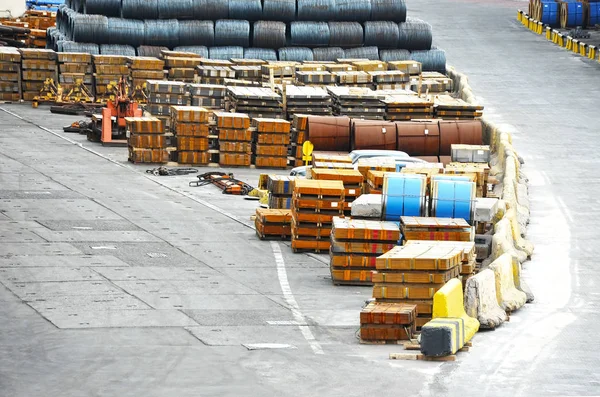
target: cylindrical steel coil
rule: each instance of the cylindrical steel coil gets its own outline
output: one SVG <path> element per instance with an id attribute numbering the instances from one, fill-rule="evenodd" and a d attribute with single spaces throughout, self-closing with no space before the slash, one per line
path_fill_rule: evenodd
<path id="1" fill-rule="evenodd" d="M 329 43 L 329 47 L 357 47 L 363 45 L 364 41 L 364 34 L 362 25 L 357 22 L 329 22 L 328 25 L 330 34 Z"/>
<path id="2" fill-rule="evenodd" d="M 202 21 L 193 20 L 189 21 L 179 21 L 179 46 L 194 46 L 198 45 L 203 46 L 214 46 L 214 25 L 213 21 Z"/>
<path id="3" fill-rule="evenodd" d="M 424 21 L 417 18 L 408 17 L 405 23 L 398 23 L 399 34 L 398 48 L 413 50 L 428 50 L 431 48 L 432 40 L 432 29 L 431 25 Z"/>
<path id="4" fill-rule="evenodd" d="M 368 47 L 361 47 L 346 49 L 344 51 L 345 58 L 355 58 L 373 60 L 379 60 L 379 54 L 378 47 L 372 46 Z"/>
<path id="5" fill-rule="evenodd" d="M 100 54 L 100 50 L 98 44 L 86 43 L 79 43 L 71 41 L 62 41 L 62 45 L 58 47 L 60 52 L 75 52 L 88 53 L 96 55 Z"/>
<path id="6" fill-rule="evenodd" d="M 158 13 L 160 19 L 190 19 L 194 18 L 194 10 L 192 4 L 192 0 L 158 0 Z"/>
<path id="7" fill-rule="evenodd" d="M 244 59 L 259 59 L 267 61 L 278 61 L 276 50 L 268 48 L 258 48 L 252 47 L 254 48 L 248 48 L 244 49 Z"/>
<path id="8" fill-rule="evenodd" d="M 371 16 L 371 0 L 335 0 L 336 7 L 335 14 L 335 19 L 342 21 L 356 21 L 361 22 L 368 21 Z"/>
<path id="9" fill-rule="evenodd" d="M 314 21 L 327 21 L 335 19 L 336 4 L 335 0 L 297 0 L 297 20 Z"/>
<path id="10" fill-rule="evenodd" d="M 155 46 L 149 46 L 143 45 L 145 46 L 141 46 L 137 47 L 136 52 L 137 56 L 150 57 L 154 57 L 158 58 L 161 57 L 161 51 L 164 50 L 168 50 L 168 48 L 167 47 Z"/>
<path id="11" fill-rule="evenodd" d="M 351 149 L 354 150 L 368 149 L 377 150 L 396 150 L 396 127 L 394 123 L 387 121 L 365 120 L 356 120 L 352 120 L 351 126 L 352 144 Z"/>
<path id="12" fill-rule="evenodd" d="M 209 52 L 207 47 L 205 46 L 179 46 L 174 48 L 174 51 L 185 52 L 190 52 L 199 55 L 204 58 L 209 58 Z"/>
<path id="13" fill-rule="evenodd" d="M 313 49 L 313 57 L 314 61 L 319 61 L 328 62 L 337 60 L 345 57 L 344 50 L 339 47 L 322 47 Z"/>
<path id="14" fill-rule="evenodd" d="M 402 49 L 389 49 L 387 50 L 380 50 L 380 60 L 385 62 L 392 61 L 403 61 L 410 60 L 410 55 L 411 55 L 410 51 Z"/>
<path id="15" fill-rule="evenodd" d="M 193 0 L 192 7 L 193 5 L 193 11 L 194 19 L 201 20 L 208 20 L 229 19 L 229 9 L 227 0 Z"/>
<path id="16" fill-rule="evenodd" d="M 482 145 L 483 143 L 483 124 L 481 120 L 438 120 L 440 141 L 439 142 L 439 156 L 451 156 L 451 144 Z"/>
<path id="17" fill-rule="evenodd" d="M 145 39 L 144 27 L 144 22 L 139 20 L 118 18 L 108 18 L 108 27 L 110 44 L 126 44 L 134 46 L 138 46 L 143 44 Z"/>
<path id="18" fill-rule="evenodd" d="M 468 223 L 472 220 L 474 213 L 476 190 L 476 184 L 470 181 L 433 179 L 431 183 L 431 190 L 430 194 L 431 204 L 431 213 L 432 217 L 457 218 L 465 219 Z"/>
<path id="19" fill-rule="evenodd" d="M 84 5 L 84 13 L 89 15 L 90 14 L 119 17 L 121 14 L 121 0 L 85 0 Z"/>
<path id="20" fill-rule="evenodd" d="M 263 19 L 268 20 L 288 22 L 294 21 L 296 18 L 296 0 L 263 0 Z"/>
<path id="21" fill-rule="evenodd" d="M 294 61 L 298 62 L 309 61 L 314 61 L 312 50 L 310 48 L 300 47 L 285 47 L 278 50 L 278 56 L 280 61 Z"/>
<path id="22" fill-rule="evenodd" d="M 178 45 L 179 31 L 179 25 L 178 20 L 174 19 L 168 20 L 144 20 L 145 30 L 145 38 L 144 43 L 148 45 L 165 46 L 172 49 Z"/>
<path id="23" fill-rule="evenodd" d="M 136 56 L 135 48 L 129 45 L 111 44 L 104 44 L 100 46 L 100 53 L 103 55 L 115 55 L 132 56 Z"/>
<path id="24" fill-rule="evenodd" d="M 383 191 L 383 219 L 387 221 L 393 221 L 398 222 L 401 216 L 414 216 L 421 217 L 426 215 L 426 197 L 427 179 L 425 175 L 394 173 L 390 173 L 384 176 Z"/>
<path id="25" fill-rule="evenodd" d="M 109 44 L 108 18 L 106 16 L 96 15 L 87 15 L 77 14 L 72 16 L 72 40 L 78 42 L 86 43 Z"/>
<path id="26" fill-rule="evenodd" d="M 307 139 L 314 145 L 314 150 L 323 151 L 339 151 L 350 152 L 350 118 L 346 116 L 310 116 L 308 119 L 308 135 Z"/>
<path id="27" fill-rule="evenodd" d="M 244 20 L 217 20 L 215 24 L 215 46 L 236 46 L 249 47 L 250 39 L 250 25 L 248 21 Z"/>
<path id="28" fill-rule="evenodd" d="M 364 23 L 364 45 L 369 46 L 376 45 L 380 48 L 398 48 L 399 32 L 398 24 L 390 21 L 368 21 Z"/>
<path id="29" fill-rule="evenodd" d="M 257 21 L 262 19 L 262 7 L 261 0 L 228 0 L 229 15 L 228 18 L 231 19 L 236 19 L 252 21 Z"/>
<path id="30" fill-rule="evenodd" d="M 300 21 L 290 23 L 290 31 L 291 45 L 298 46 L 316 47 L 329 45 L 330 37 L 329 26 L 327 22 L 316 22 Z"/>
<path id="31" fill-rule="evenodd" d="M 147 19 L 158 19 L 159 15 L 158 8 L 158 0 L 122 0 L 121 12 L 123 18 L 146 20 Z"/>
<path id="32" fill-rule="evenodd" d="M 277 49 L 286 46 L 286 25 L 284 22 L 270 21 L 256 21 L 253 26 L 253 36 L 252 45 L 253 47 Z"/>
<path id="33" fill-rule="evenodd" d="M 411 60 L 417 61 L 421 63 L 423 71 L 436 71 L 442 73 L 446 73 L 446 54 L 444 50 L 435 48 L 434 49 L 421 51 L 415 51 L 411 52 Z"/>
<path id="34" fill-rule="evenodd" d="M 404 0 L 371 0 L 371 20 L 376 21 L 382 21 L 405 22 L 406 20 L 407 9 Z"/>
<path id="35" fill-rule="evenodd" d="M 232 58 L 243 58 L 244 54 L 244 48 L 237 46 L 223 46 L 219 47 L 209 47 L 209 57 L 212 59 L 228 60 Z"/>

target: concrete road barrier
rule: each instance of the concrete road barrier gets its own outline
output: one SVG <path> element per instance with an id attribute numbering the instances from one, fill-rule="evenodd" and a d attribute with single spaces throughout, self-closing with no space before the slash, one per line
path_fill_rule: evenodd
<path id="1" fill-rule="evenodd" d="M 534 301 L 535 297 L 533 293 L 527 283 L 522 277 L 522 269 L 521 265 L 517 259 L 513 257 L 512 259 L 513 273 L 513 277 L 515 286 L 518 290 L 523 292 L 526 296 L 526 303 L 530 303 Z"/>
<path id="2" fill-rule="evenodd" d="M 507 314 L 499 305 L 497 298 L 495 278 L 494 272 L 488 268 L 469 278 L 466 282 L 464 303 L 466 314 L 478 320 L 481 328 L 489 329 L 493 329 L 502 324 L 507 318 Z"/>
<path id="3" fill-rule="evenodd" d="M 511 227 L 511 231 L 514 245 L 517 249 L 527 254 L 528 258 L 533 254 L 534 248 L 533 244 L 523 238 L 521 230 L 521 226 L 517 219 L 516 213 L 514 209 L 509 209 L 506 213 L 504 218 L 508 219 Z"/>
<path id="4" fill-rule="evenodd" d="M 464 346 L 465 342 L 465 322 L 463 318 L 438 318 L 430 321 L 423 326 L 421 330 L 420 341 L 420 345 L 421 353 L 427 356 L 434 357 L 440 357 L 454 354 Z"/>
<path id="5" fill-rule="evenodd" d="M 517 289 L 515 285 L 513 270 L 513 259 L 510 254 L 504 254 L 491 263 L 489 267 L 495 274 L 496 292 L 498 303 L 503 310 L 508 311 L 514 311 L 522 307 L 526 302 L 527 298 L 525 293 Z"/>
<path id="6" fill-rule="evenodd" d="M 515 247 L 512 232 L 512 228 L 509 220 L 506 216 L 494 225 L 494 234 L 492 238 L 492 253 L 489 260 L 494 261 L 504 254 L 508 254 L 517 259 L 521 263 L 527 260 L 528 254 Z"/>
<path id="7" fill-rule="evenodd" d="M 468 316 L 465 311 L 462 284 L 456 277 L 446 283 L 442 288 L 435 293 L 433 301 L 433 319 L 444 318 L 460 318 L 464 320 L 465 336 L 465 341 L 469 341 L 479 329 L 479 321 L 475 318 Z"/>

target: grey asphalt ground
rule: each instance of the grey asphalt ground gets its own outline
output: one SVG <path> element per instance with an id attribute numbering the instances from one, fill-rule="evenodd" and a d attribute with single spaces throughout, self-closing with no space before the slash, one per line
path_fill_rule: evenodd
<path id="1" fill-rule="evenodd" d="M 530 183 L 532 218 L 527 234 L 537 247 L 533 259 L 525 265 L 525 274 L 537 300 L 515 314 L 497 331 L 476 334 L 473 348 L 453 363 L 390 361 L 387 353 L 401 351 L 401 347 L 360 345 L 355 337 L 361 304 L 371 293 L 370 288 L 332 287 L 325 257 L 291 253 L 288 243 L 259 241 L 248 226 L 257 202 L 222 195 L 215 189 L 186 187 L 192 177 L 154 177 L 143 172 L 149 167 L 126 163 L 126 149 L 104 147 L 86 141 L 82 136 L 62 133 L 62 128 L 77 118 L 52 115 L 45 108 L 33 109 L 26 104 L 0 104 L 0 396 L 8 396 L 351 396 L 376 395 L 465 396 L 535 396 L 600 394 L 600 348 L 597 306 L 600 302 L 597 237 L 599 182 L 595 176 L 600 66 L 567 52 L 524 29 L 516 20 L 516 8 L 527 8 L 524 1 L 426 0 L 409 2 L 409 13 L 433 24 L 436 44 L 448 50 L 448 62 L 467 74 L 489 117 L 514 129 L 514 143 L 525 160 Z M 236 176 L 256 185 L 258 170 L 234 169 Z"/>

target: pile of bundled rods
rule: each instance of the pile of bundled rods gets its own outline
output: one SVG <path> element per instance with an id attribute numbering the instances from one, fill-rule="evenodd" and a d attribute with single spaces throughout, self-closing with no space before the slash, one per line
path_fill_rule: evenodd
<path id="1" fill-rule="evenodd" d="M 147 47 L 165 47 L 179 51 L 185 49 L 207 57 L 221 59 L 250 57 L 269 60 L 306 61 L 331 61 L 341 58 L 365 58 L 375 60 L 408 60 L 418 57 L 426 70 L 445 70 L 445 52 L 432 48 L 432 26 L 417 18 L 408 17 L 404 0 L 68 0 L 57 11 L 57 29 L 48 32 L 48 47 L 60 51 L 70 48 L 102 52 L 105 45 L 111 45 L 109 53 L 117 53 L 121 49 L 124 55 L 129 55 L 133 49 L 138 55 L 152 53 Z"/>
<path id="2" fill-rule="evenodd" d="M 23 47 L 27 46 L 22 40 L 30 33 L 30 29 L 26 28 L 0 25 L 0 46 Z"/>

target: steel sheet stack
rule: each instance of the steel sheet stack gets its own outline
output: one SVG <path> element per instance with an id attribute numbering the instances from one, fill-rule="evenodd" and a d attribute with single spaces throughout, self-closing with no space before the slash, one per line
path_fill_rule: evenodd
<path id="1" fill-rule="evenodd" d="M 473 174 L 475 175 L 476 189 L 476 197 L 487 197 L 487 185 L 490 169 L 489 165 L 486 163 L 472 163 L 452 162 L 445 166 L 445 173 L 453 175 L 466 175 Z"/>
<path id="2" fill-rule="evenodd" d="M 295 79 L 295 66 L 299 63 L 295 62 L 290 62 L 280 61 L 278 62 L 271 62 L 268 64 L 261 66 L 262 70 L 262 75 L 263 83 L 270 84 L 283 84 L 284 82 L 287 84 L 293 84 Z"/>
<path id="3" fill-rule="evenodd" d="M 415 119 L 429 119 L 433 118 L 433 100 L 416 96 L 412 91 L 407 91 L 406 93 L 387 95 L 383 101 L 386 107 L 386 119 L 393 121 L 405 121 Z"/>
<path id="4" fill-rule="evenodd" d="M 345 196 L 343 208 L 346 215 L 350 215 L 351 207 L 354 200 L 362 194 L 362 191 L 364 179 L 363 175 L 357 170 L 351 169 L 329 169 L 311 168 L 311 175 L 313 180 L 337 180 L 343 182 L 345 190 Z"/>
<path id="5" fill-rule="evenodd" d="M 146 84 L 146 89 L 148 100 L 146 110 L 154 116 L 158 117 L 166 123 L 170 123 L 170 110 L 171 106 L 176 105 L 185 106 L 189 105 L 189 94 L 185 83 L 181 82 L 148 80 Z M 167 127 L 171 127 L 169 124 Z"/>
<path id="6" fill-rule="evenodd" d="M 290 165 L 295 167 L 304 165 L 302 147 L 307 136 L 308 122 L 308 115 L 302 114 L 294 114 L 292 119 L 291 140 L 289 151 L 289 159 Z"/>
<path id="7" fill-rule="evenodd" d="M 144 88 L 143 87 L 147 80 L 163 80 L 165 76 L 164 71 L 165 61 L 154 57 L 138 57 L 130 57 L 130 66 L 132 85 L 134 89 Z"/>
<path id="8" fill-rule="evenodd" d="M 332 85 L 336 83 L 336 75 L 331 73 L 328 71 L 297 71 L 296 74 L 296 81 L 298 85 L 306 86 L 323 87 L 328 85 Z"/>
<path id="9" fill-rule="evenodd" d="M 288 240 L 291 236 L 291 223 L 292 217 L 291 210 L 287 209 L 272 209 L 256 208 L 255 226 L 257 235 L 260 239 L 273 239 Z"/>
<path id="10" fill-rule="evenodd" d="M 304 87 L 289 85 L 284 87 L 280 86 L 278 90 L 281 95 L 285 97 L 287 118 L 292 119 L 295 114 L 330 115 L 332 114 L 332 102 L 331 98 L 325 89 L 314 87 Z"/>
<path id="11" fill-rule="evenodd" d="M 94 75 L 95 93 L 97 97 L 106 98 L 109 93 L 108 86 L 110 84 L 117 84 L 121 77 L 125 77 L 129 82 L 130 72 L 128 65 L 129 59 L 127 56 L 115 55 L 93 55 Z"/>
<path id="12" fill-rule="evenodd" d="M 373 289 L 373 297 L 379 302 L 414 304 L 417 308 L 416 326 L 420 327 L 431 320 L 434 294 L 449 280 L 459 276 L 464 249 L 442 245 L 419 245 L 415 245 L 398 246 L 376 259 L 376 271 L 372 273 Z"/>
<path id="13" fill-rule="evenodd" d="M 0 47 L 0 100 L 5 101 L 19 101 L 21 96 L 20 94 L 21 86 L 20 82 L 21 80 L 20 74 L 21 66 L 21 55 L 19 51 L 11 47 Z"/>
<path id="14" fill-rule="evenodd" d="M 165 61 L 165 66 L 168 72 L 168 80 L 191 83 L 195 81 L 196 73 L 196 67 L 200 65 L 201 61 L 201 56 L 194 53 L 163 50 L 161 52 L 161 58 Z"/>
<path id="15" fill-rule="evenodd" d="M 30 101 L 37 97 L 44 86 L 44 82 L 48 79 L 53 79 L 56 83 L 58 80 L 57 59 L 55 51 L 44 49 L 20 49 L 22 61 L 21 67 L 22 69 L 22 96 L 24 100 Z"/>
<path id="16" fill-rule="evenodd" d="M 262 78 L 262 69 L 261 64 L 237 64 L 230 67 L 235 72 L 235 79 L 239 81 L 239 82 L 256 83 L 256 85 L 260 85 Z"/>
<path id="17" fill-rule="evenodd" d="M 342 71 L 334 73 L 335 82 L 337 85 L 349 87 L 365 87 L 369 88 L 372 87 L 373 76 L 368 73 L 364 71 Z"/>
<path id="18" fill-rule="evenodd" d="M 412 240 L 454 241 L 461 241 L 465 242 L 474 241 L 474 228 L 467 223 L 464 219 L 425 217 L 402 216 L 400 220 L 400 228 L 402 233 L 403 239 L 407 241 Z"/>
<path id="19" fill-rule="evenodd" d="M 409 89 L 410 76 L 401 71 L 395 70 L 386 70 L 382 71 L 373 71 L 367 72 L 371 75 L 373 82 L 374 86 L 376 90 L 393 89 Z"/>
<path id="20" fill-rule="evenodd" d="M 458 98 L 454 98 L 449 95 L 440 95 L 435 97 L 434 102 L 434 108 L 435 116 L 441 118 L 446 119 L 467 120 L 471 120 L 482 117 L 484 106 L 470 104 Z"/>
<path id="21" fill-rule="evenodd" d="M 326 181 L 302 179 L 297 179 L 294 184 L 294 189 L 292 205 L 292 249 L 296 252 L 308 250 L 319 252 L 328 251 L 330 247 L 330 236 L 332 224 L 334 217 L 343 215 L 344 187 L 342 181 Z"/>
<path id="22" fill-rule="evenodd" d="M 364 158 L 358 160 L 357 165 L 359 170 L 363 176 L 365 180 L 365 187 L 364 192 L 369 192 L 366 190 L 370 188 L 379 190 L 381 195 L 381 190 L 383 186 L 383 172 L 396 172 L 396 164 L 394 160 L 389 158 Z M 380 182 L 373 186 L 369 186 L 369 173 L 373 171 L 381 171 L 382 173 L 378 175 Z"/>
<path id="23" fill-rule="evenodd" d="M 164 130 L 164 126 L 161 120 L 155 117 L 126 117 L 125 119 L 128 132 L 128 139 L 129 161 L 136 163 L 165 163 L 169 161 L 169 154 L 166 148 L 167 144 L 167 136 Z"/>
<path id="24" fill-rule="evenodd" d="M 215 112 L 214 114 L 216 119 L 215 134 L 218 135 L 219 149 L 219 164 L 222 166 L 250 166 L 251 162 L 252 144 L 252 132 L 250 129 L 250 119 L 247 114 L 222 112 Z"/>
<path id="25" fill-rule="evenodd" d="M 392 61 L 388 62 L 388 69 L 393 70 L 400 71 L 412 77 L 418 77 L 422 72 L 422 63 L 415 61 L 408 60 L 406 61 Z"/>
<path id="26" fill-rule="evenodd" d="M 254 163 L 256 167 L 283 168 L 287 168 L 287 160 L 288 146 L 290 142 L 290 122 L 279 119 L 257 118 L 252 119 L 252 125 L 256 130 L 253 145 Z"/>
<path id="27" fill-rule="evenodd" d="M 372 285 L 371 272 L 375 267 L 377 257 L 395 247 L 400 239 L 400 231 L 398 225 L 393 222 L 385 222 L 334 217 L 331 234 L 330 267 L 333 283 L 337 285 Z"/>
<path id="28" fill-rule="evenodd" d="M 296 177 L 292 176 L 268 175 L 267 188 L 269 196 L 268 199 L 268 207 L 274 209 L 291 209 L 294 184 Z"/>
<path id="29" fill-rule="evenodd" d="M 182 164 L 205 165 L 210 162 L 209 145 L 209 120 L 211 112 L 205 108 L 190 106 L 172 106 L 170 111 L 171 115 L 171 131 L 176 135 L 178 163 Z"/>
<path id="30" fill-rule="evenodd" d="M 384 170 L 369 170 L 367 176 L 367 194 L 382 194 L 385 175 L 391 172 L 395 172 L 395 165 L 392 171 Z"/>
<path id="31" fill-rule="evenodd" d="M 62 88 L 64 93 L 68 93 L 70 89 L 76 85 L 77 80 L 81 80 L 90 93 L 94 93 L 93 82 L 92 56 L 87 53 L 57 53 L 57 57 L 59 70 L 59 79 L 58 81 Z"/>
<path id="32" fill-rule="evenodd" d="M 196 71 L 198 75 L 198 79 L 200 83 L 205 84 L 211 84 L 220 85 L 224 84 L 227 79 L 235 79 L 236 73 L 230 66 L 218 65 L 200 65 L 196 67 Z"/>
<path id="33" fill-rule="evenodd" d="M 451 92 L 453 89 L 453 80 L 441 73 L 437 72 L 423 72 L 421 75 L 421 81 L 411 81 L 411 89 L 417 92 L 420 88 L 420 92 L 436 93 Z"/>
<path id="34" fill-rule="evenodd" d="M 361 342 L 366 343 L 371 343 L 394 342 L 401 340 L 409 340 L 413 338 L 416 332 L 416 305 L 392 303 L 371 302 L 360 312 L 360 334 Z"/>
<path id="35" fill-rule="evenodd" d="M 385 104 L 381 101 L 385 98 L 368 88 L 336 87 L 327 87 L 328 91 L 333 99 L 333 107 L 335 115 L 346 115 L 350 117 L 369 119 L 384 119 L 386 109 Z"/>
<path id="36" fill-rule="evenodd" d="M 268 88 L 258 87 L 228 87 L 228 97 L 230 110 L 242 113 L 247 113 L 252 118 L 283 118 L 283 106 L 281 100 L 281 96 Z"/>
<path id="37" fill-rule="evenodd" d="M 192 96 L 191 103 L 192 106 L 201 106 L 208 109 L 224 109 L 227 87 L 223 85 L 203 84 L 190 84 L 188 87 Z"/>

